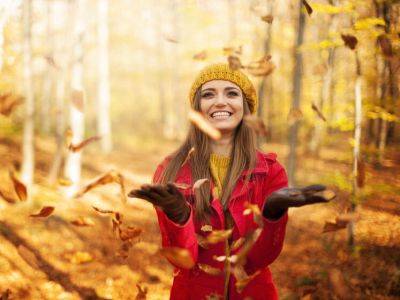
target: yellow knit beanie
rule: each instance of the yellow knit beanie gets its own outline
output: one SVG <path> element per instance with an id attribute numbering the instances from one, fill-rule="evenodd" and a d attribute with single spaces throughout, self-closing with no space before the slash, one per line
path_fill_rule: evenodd
<path id="1" fill-rule="evenodd" d="M 244 73 L 239 70 L 234 70 L 230 68 L 228 64 L 224 63 L 219 63 L 215 64 L 212 64 L 202 69 L 196 78 L 191 87 L 189 97 L 190 103 L 193 108 L 194 103 L 194 99 L 197 89 L 205 83 L 212 80 L 226 80 L 236 84 L 240 87 L 248 101 L 249 107 L 252 114 L 257 111 L 258 104 L 258 100 L 255 88 L 250 80 Z"/>

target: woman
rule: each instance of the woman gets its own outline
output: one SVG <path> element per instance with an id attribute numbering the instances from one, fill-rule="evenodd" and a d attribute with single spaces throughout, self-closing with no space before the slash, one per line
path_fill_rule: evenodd
<path id="1" fill-rule="evenodd" d="M 277 292 L 268 266 L 277 258 L 282 248 L 288 216 L 287 211 L 289 207 L 327 201 L 316 193 L 325 189 L 320 185 L 299 189 L 288 189 L 286 172 L 273 153 L 264 153 L 256 149 L 256 140 L 255 133 L 243 120 L 245 116 L 256 113 L 258 102 L 255 89 L 248 77 L 239 70 L 233 70 L 226 64 L 212 64 L 201 71 L 192 85 L 189 98 L 192 108 L 200 112 L 221 134 L 221 139 L 213 140 L 192 124 L 188 134 L 182 145 L 159 165 L 154 174 L 153 183 L 132 191 L 129 196 L 144 199 L 155 205 L 162 237 L 162 246 L 186 249 L 193 263 L 184 265 L 172 256 L 168 260 L 175 266 L 174 279 L 169 299 L 278 299 Z M 229 229 L 227 238 L 218 242 L 208 243 L 204 242 L 212 232 Z M 257 210 L 244 213 L 249 203 L 260 208 L 261 213 L 257 223 Z M 192 187 L 197 180 L 205 178 L 209 180 L 194 191 Z M 235 255 L 242 258 L 238 261 L 223 259 Z M 244 240 L 245 244 L 238 245 Z"/>

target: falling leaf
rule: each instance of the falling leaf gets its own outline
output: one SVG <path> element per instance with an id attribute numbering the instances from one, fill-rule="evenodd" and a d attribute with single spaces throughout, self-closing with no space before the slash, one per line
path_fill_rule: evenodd
<path id="1" fill-rule="evenodd" d="M 206 134 L 210 136 L 213 140 L 218 140 L 221 138 L 221 134 L 219 130 L 214 127 L 211 123 L 204 118 L 202 114 L 194 110 L 190 109 L 188 116 L 189 120 L 202 131 Z"/>
<path id="2" fill-rule="evenodd" d="M 273 20 L 273 16 L 269 14 L 269 15 L 262 16 L 261 19 L 263 21 L 267 23 L 272 24 Z"/>
<path id="3" fill-rule="evenodd" d="M 205 60 L 207 57 L 207 52 L 204 50 L 194 55 L 193 58 L 195 60 Z"/>
<path id="4" fill-rule="evenodd" d="M 78 251 L 69 257 L 69 261 L 73 264 L 77 264 L 75 265 L 86 263 L 93 261 L 93 257 L 90 253 L 82 251 Z"/>
<path id="5" fill-rule="evenodd" d="M 188 152 L 188 153 L 183 163 L 181 164 L 184 165 L 189 161 L 195 150 L 195 147 L 192 147 Z"/>
<path id="6" fill-rule="evenodd" d="M 259 227 L 263 227 L 263 220 L 261 214 L 260 207 L 259 209 L 258 205 L 249 203 L 250 202 L 245 202 L 244 207 L 247 208 L 243 211 L 243 215 L 248 215 L 251 213 L 253 213 L 253 217 L 255 222 Z"/>
<path id="7" fill-rule="evenodd" d="M 113 214 L 116 212 L 111 210 L 106 210 L 98 208 L 94 206 L 92 206 L 93 209 L 98 212 L 104 214 Z"/>
<path id="8" fill-rule="evenodd" d="M 138 294 L 137 294 L 135 299 L 138 300 L 145 300 L 147 296 L 148 289 L 149 288 L 145 287 L 144 288 L 138 284 L 136 284 L 136 286 L 138 289 Z"/>
<path id="9" fill-rule="evenodd" d="M 84 111 L 84 92 L 81 90 L 72 90 L 71 95 L 71 101 L 73 105 L 74 105 L 76 109 L 83 113 Z"/>
<path id="10" fill-rule="evenodd" d="M 72 181 L 70 179 L 66 178 L 59 178 L 58 181 L 59 185 L 64 186 L 70 186 L 72 185 Z"/>
<path id="11" fill-rule="evenodd" d="M 39 213 L 35 214 L 31 214 L 30 217 L 46 217 L 50 216 L 53 212 L 55 208 L 52 206 L 44 206 L 40 211 Z"/>
<path id="12" fill-rule="evenodd" d="M 245 242 L 245 238 L 242 237 L 238 239 L 233 242 L 231 248 L 232 250 L 236 250 L 240 248 L 244 243 Z"/>
<path id="13" fill-rule="evenodd" d="M 253 129 L 257 135 L 262 136 L 266 136 L 267 134 L 267 130 L 265 125 L 263 121 L 260 117 L 253 115 L 245 115 L 243 119 L 246 125 Z"/>
<path id="14" fill-rule="evenodd" d="M 210 233 L 206 238 L 206 242 L 209 244 L 214 244 L 227 240 L 231 236 L 233 229 L 230 229 L 226 230 L 215 230 Z"/>
<path id="15" fill-rule="evenodd" d="M 289 111 L 288 117 L 287 119 L 290 126 L 299 121 L 303 118 L 303 114 L 301 110 L 297 108 L 291 108 L 290 113 Z"/>
<path id="16" fill-rule="evenodd" d="M 76 145 L 70 143 L 68 149 L 73 152 L 77 152 L 81 150 L 82 150 L 82 148 L 93 142 L 101 139 L 101 137 L 99 136 L 93 136 L 81 142 Z"/>
<path id="17" fill-rule="evenodd" d="M 98 186 L 105 185 L 111 183 L 116 183 L 120 185 L 120 193 L 123 204 L 124 203 L 128 202 L 127 201 L 125 189 L 124 178 L 120 173 L 113 170 L 110 171 L 104 174 L 97 179 L 87 185 L 78 192 L 75 196 L 76 197 L 80 197 L 82 196 L 89 191 Z"/>
<path id="18" fill-rule="evenodd" d="M 14 96 L 10 93 L 5 93 L 0 95 L 0 114 L 1 114 L 5 116 L 9 116 L 14 110 L 17 106 L 23 103 L 23 98 L 20 96 Z"/>
<path id="19" fill-rule="evenodd" d="M 364 187 L 365 181 L 365 164 L 363 160 L 359 158 L 357 162 L 357 167 L 358 165 L 357 172 L 356 180 L 357 184 L 357 187 L 362 188 Z"/>
<path id="20" fill-rule="evenodd" d="M 14 189 L 18 197 L 21 201 L 26 201 L 27 199 L 27 189 L 25 185 L 19 180 L 15 177 L 14 172 L 10 171 L 9 174 L 10 177 L 13 183 Z"/>
<path id="21" fill-rule="evenodd" d="M 201 264 L 199 263 L 198 265 L 199 269 L 200 269 L 206 273 L 212 275 L 216 276 L 221 274 L 222 272 L 223 271 L 219 269 L 206 264 Z"/>
<path id="22" fill-rule="evenodd" d="M 133 239 L 137 237 L 141 234 L 143 230 L 140 228 L 128 226 L 127 228 L 119 228 L 119 235 L 121 240 L 124 241 L 130 240 Z"/>
<path id="23" fill-rule="evenodd" d="M 190 253 L 187 249 L 175 247 L 166 247 L 159 250 L 159 253 L 165 257 L 179 267 L 183 268 L 188 269 L 192 268 L 195 264 L 195 263 L 192 258 Z"/>
<path id="24" fill-rule="evenodd" d="M 87 217 L 81 217 L 83 216 L 79 217 L 75 220 L 71 221 L 70 223 L 76 226 L 85 227 L 89 226 L 93 226 L 95 224 L 91 218 Z"/>
<path id="25" fill-rule="evenodd" d="M 314 103 L 312 101 L 312 105 L 311 107 L 324 122 L 326 122 L 327 121 L 323 114 L 322 113 Z"/>
<path id="26" fill-rule="evenodd" d="M 267 54 L 268 55 L 265 55 L 260 59 L 256 61 L 249 63 L 247 67 L 246 65 L 245 67 L 250 74 L 254 76 L 267 76 L 271 74 L 274 70 L 276 66 L 275 66 L 271 60 L 271 55 Z"/>
<path id="27" fill-rule="evenodd" d="M 6 201 L 7 202 L 12 204 L 16 203 L 16 200 L 3 192 L 3 191 L 0 190 L 0 197 Z"/>
<path id="28" fill-rule="evenodd" d="M 261 271 L 262 270 L 258 270 L 249 276 L 247 274 L 243 267 L 239 265 L 235 265 L 232 270 L 232 272 L 236 279 L 235 287 L 236 287 L 237 292 L 241 293 L 251 280 L 252 280 L 257 276 L 258 276 Z"/>
<path id="29" fill-rule="evenodd" d="M 304 5 L 309 16 L 311 15 L 313 11 L 312 7 L 308 4 L 306 0 L 302 0 L 303 5 Z"/>
<path id="30" fill-rule="evenodd" d="M 32 267 L 39 270 L 40 266 L 39 262 L 36 256 L 33 252 L 23 245 L 22 244 L 17 247 L 17 250 L 20 256 Z"/>
<path id="31" fill-rule="evenodd" d="M 209 249 L 209 244 L 207 242 L 206 238 L 203 236 L 199 234 L 196 234 L 197 241 L 199 246 L 205 249 Z"/>
<path id="32" fill-rule="evenodd" d="M 228 59 L 229 67 L 234 71 L 239 69 L 243 67 L 243 66 L 238 56 L 229 55 L 227 59 Z"/>
<path id="33" fill-rule="evenodd" d="M 358 41 L 356 37 L 352 35 L 341 34 L 341 37 L 345 44 L 345 46 L 346 46 L 352 50 L 354 50 L 356 47 Z"/>
<path id="34" fill-rule="evenodd" d="M 247 259 L 247 255 L 248 253 L 251 249 L 255 242 L 256 242 L 262 231 L 262 228 L 258 227 L 258 228 L 247 233 L 244 237 L 244 241 L 242 245 L 240 250 L 236 254 L 236 264 L 240 265 L 244 265 Z"/>
<path id="35" fill-rule="evenodd" d="M 344 220 L 336 219 L 335 222 L 326 221 L 324 225 L 324 227 L 322 233 L 335 231 L 346 228 L 348 223 L 349 223 L 349 220 Z"/>
<path id="36" fill-rule="evenodd" d="M 211 232 L 213 229 L 211 225 L 207 224 L 205 225 L 204 225 L 201 227 L 201 231 L 206 232 Z"/>

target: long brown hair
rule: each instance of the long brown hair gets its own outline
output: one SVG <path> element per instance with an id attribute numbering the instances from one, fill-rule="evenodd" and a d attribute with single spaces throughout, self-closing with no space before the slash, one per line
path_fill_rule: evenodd
<path id="1" fill-rule="evenodd" d="M 212 181 L 209 165 L 209 160 L 211 152 L 211 145 L 209 137 L 192 124 L 190 124 L 189 130 L 186 138 L 179 148 L 171 154 L 171 159 L 165 169 L 159 181 L 163 184 L 170 182 L 174 182 L 177 175 L 191 148 L 194 147 L 195 150 L 188 161 L 190 163 L 193 183 L 199 179 L 206 178 Z M 256 137 L 254 131 L 242 120 L 235 130 L 234 138 L 232 148 L 230 155 L 230 162 L 222 188 L 222 194 L 220 200 L 225 210 L 228 206 L 228 202 L 231 194 L 243 170 L 248 169 L 253 169 L 256 163 Z M 201 197 L 196 197 L 195 202 L 195 219 L 200 223 L 204 222 L 209 220 L 211 210 L 210 205 L 211 192 L 208 185 L 203 185 L 200 189 Z M 200 112 L 201 86 L 196 92 L 194 102 L 194 109 Z M 250 114 L 250 109 L 243 93 L 244 116 Z M 245 184 L 249 182 L 250 172 L 245 180 Z"/>

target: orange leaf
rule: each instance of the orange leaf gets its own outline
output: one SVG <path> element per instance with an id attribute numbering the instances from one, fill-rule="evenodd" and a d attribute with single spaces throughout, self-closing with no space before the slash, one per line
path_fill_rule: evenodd
<path id="1" fill-rule="evenodd" d="M 130 240 L 135 238 L 139 236 L 142 232 L 143 231 L 141 228 L 131 227 L 129 225 L 129 227 L 121 229 L 120 227 L 119 230 L 119 235 L 121 240 L 124 241 Z"/>
<path id="2" fill-rule="evenodd" d="M 55 208 L 52 206 L 44 206 L 40 211 L 39 213 L 35 214 L 31 214 L 30 217 L 46 217 L 50 216 L 53 212 Z"/>
<path id="3" fill-rule="evenodd" d="M 239 57 L 231 55 L 227 58 L 229 65 L 229 67 L 234 71 L 239 69 L 243 67 L 243 66 L 239 58 Z"/>
<path id="4" fill-rule="evenodd" d="M 14 189 L 18 197 L 21 201 L 26 201 L 27 199 L 27 189 L 25 185 L 15 177 L 14 173 L 11 171 L 10 170 L 9 175 L 13 183 Z"/>
<path id="5" fill-rule="evenodd" d="M 231 236 L 233 229 L 230 229 L 226 230 L 215 230 L 210 233 L 206 238 L 206 243 L 210 244 L 214 244 L 227 240 Z"/>
<path id="6" fill-rule="evenodd" d="M 147 287 L 142 288 L 139 284 L 136 284 L 136 286 L 138 289 L 138 294 L 136 296 L 135 300 L 146 300 L 148 289 Z"/>
<path id="7" fill-rule="evenodd" d="M 263 21 L 267 23 L 272 24 L 273 20 L 273 16 L 269 14 L 269 15 L 262 16 L 261 19 Z"/>
<path id="8" fill-rule="evenodd" d="M 312 101 L 312 106 L 311 106 L 312 108 L 323 121 L 325 122 L 327 121 L 323 114 L 322 113 L 314 103 Z"/>
<path id="9" fill-rule="evenodd" d="M 206 120 L 202 114 L 194 110 L 190 109 L 188 117 L 190 121 L 202 131 L 213 139 L 215 140 L 219 140 L 221 138 L 221 134 L 219 130 L 214 127 L 208 120 Z"/>
<path id="10" fill-rule="evenodd" d="M 256 62 L 250 63 L 246 68 L 249 73 L 254 76 L 267 76 L 271 74 L 274 70 L 275 66 L 272 61 L 270 61 L 271 56 L 267 56 Z"/>
<path id="11" fill-rule="evenodd" d="M 348 223 L 349 223 L 349 220 L 342 220 L 337 218 L 335 221 L 335 222 L 326 221 L 323 229 L 322 233 L 336 231 L 346 228 Z"/>
<path id="12" fill-rule="evenodd" d="M 98 208 L 94 206 L 92 206 L 93 209 L 98 212 L 104 214 L 113 214 L 116 212 L 111 210 L 106 210 Z"/>
<path id="13" fill-rule="evenodd" d="M 81 150 L 82 150 L 82 148 L 93 142 L 101 139 L 101 137 L 99 136 L 93 136 L 81 142 L 76 145 L 70 143 L 68 148 L 73 152 L 77 152 Z"/>
<path id="14" fill-rule="evenodd" d="M 93 220 L 87 217 L 79 217 L 79 218 L 70 222 L 72 224 L 76 226 L 84 227 L 89 226 L 93 226 L 94 224 Z"/>
<path id="15" fill-rule="evenodd" d="M 187 249 L 175 247 L 166 247 L 159 250 L 159 253 L 175 264 L 179 267 L 183 268 L 188 269 L 192 268 L 195 264 L 195 263 L 192 258 L 190 253 Z"/>
<path id="16" fill-rule="evenodd" d="M 357 38 L 355 36 L 351 35 L 341 34 L 341 37 L 345 44 L 345 46 L 346 46 L 352 50 L 354 50 L 355 49 L 358 42 Z"/>
<path id="17" fill-rule="evenodd" d="M 219 269 L 206 264 L 201 264 L 199 263 L 198 265 L 199 269 L 200 269 L 206 273 L 212 275 L 216 276 L 221 274 L 222 272 L 223 271 Z"/>
<path id="18" fill-rule="evenodd" d="M 0 197 L 4 199 L 7 202 L 12 204 L 16 203 L 16 200 L 3 192 L 3 191 L 0 190 Z"/>

